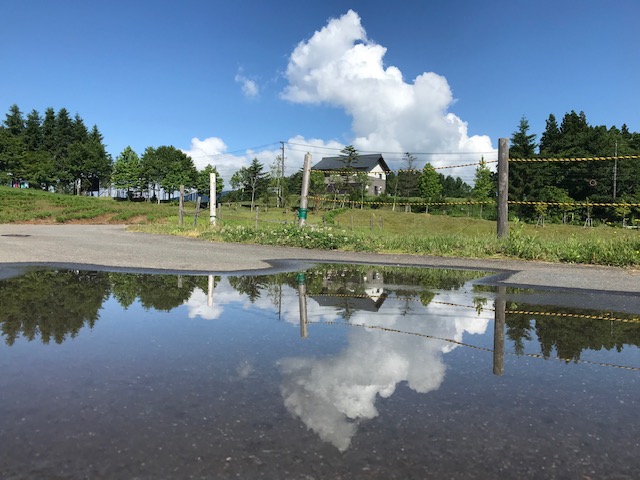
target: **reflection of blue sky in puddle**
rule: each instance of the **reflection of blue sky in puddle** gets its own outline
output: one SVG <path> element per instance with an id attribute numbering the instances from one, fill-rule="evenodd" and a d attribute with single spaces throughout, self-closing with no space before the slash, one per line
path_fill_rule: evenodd
<path id="1" fill-rule="evenodd" d="M 416 296 L 411 299 L 388 297 L 377 312 L 354 310 L 347 325 L 335 307 L 321 305 L 311 295 L 307 299 L 307 311 L 310 337 L 321 329 L 332 328 L 347 329 L 347 345 L 337 354 L 318 357 L 287 357 L 279 361 L 282 378 L 281 391 L 286 409 L 326 441 L 342 451 L 347 449 L 361 422 L 377 417 L 376 399 L 390 397 L 401 382 L 405 382 L 409 388 L 419 393 L 427 393 L 438 389 L 444 380 L 446 369 L 442 355 L 458 348 L 457 344 L 438 339 L 449 339 L 461 343 L 465 334 L 484 334 L 493 318 L 493 313 L 486 310 L 478 313 L 473 309 L 454 304 L 472 306 L 472 295 L 464 288 L 459 291 L 434 291 L 436 295 L 431 303 L 423 305 Z M 215 288 L 212 307 L 207 305 L 208 294 L 197 288 L 186 303 L 190 318 L 217 319 L 223 315 L 225 307 L 239 302 L 244 307 L 280 313 L 283 320 L 297 327 L 300 321 L 298 291 L 286 285 L 282 286 L 282 302 L 276 303 L 268 295 L 262 295 L 253 303 L 232 288 L 225 277 Z M 438 338 L 434 339 L 368 328 L 373 326 L 397 330 Z"/>

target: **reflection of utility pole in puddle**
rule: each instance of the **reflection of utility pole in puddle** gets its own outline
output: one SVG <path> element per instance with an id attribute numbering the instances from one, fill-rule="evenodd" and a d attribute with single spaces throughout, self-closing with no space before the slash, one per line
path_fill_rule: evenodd
<path id="1" fill-rule="evenodd" d="M 300 334 L 301 338 L 307 338 L 308 336 L 307 304 L 305 276 L 304 273 L 299 273 L 297 277 L 298 283 L 299 304 L 300 312 Z"/>
<path id="2" fill-rule="evenodd" d="M 505 320 L 506 298 L 506 287 L 502 286 L 498 286 L 497 289 L 495 301 L 494 337 L 493 373 L 496 375 L 503 375 L 504 371 L 504 353 L 505 331 Z"/>
<path id="3" fill-rule="evenodd" d="M 214 276 L 212 275 L 208 275 L 208 285 L 207 306 L 212 308 L 213 304 L 213 300 L 214 280 Z"/>

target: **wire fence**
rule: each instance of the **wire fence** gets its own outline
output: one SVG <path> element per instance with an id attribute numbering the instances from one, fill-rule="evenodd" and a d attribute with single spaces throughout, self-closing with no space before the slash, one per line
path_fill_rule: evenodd
<path id="1" fill-rule="evenodd" d="M 640 155 L 619 155 L 613 156 L 538 158 L 508 158 L 509 177 L 505 186 L 509 220 L 520 219 L 544 226 L 546 222 L 593 226 L 599 223 L 613 223 L 628 228 L 640 228 Z M 443 214 L 451 216 L 475 217 L 496 221 L 500 215 L 500 185 L 493 172 L 493 184 L 499 188 L 497 192 L 478 193 L 472 180 L 463 181 L 468 187 L 467 195 L 443 197 L 439 194 L 427 197 L 420 190 L 421 169 L 407 168 L 380 172 L 362 171 L 352 168 L 334 170 L 314 170 L 324 175 L 324 182 L 311 188 L 307 197 L 310 212 L 321 212 L 339 208 L 356 209 L 389 210 L 393 212 Z M 255 222 L 278 223 L 296 222 L 296 201 L 289 200 L 288 207 L 274 207 L 272 202 L 275 197 L 266 195 L 257 201 L 260 205 L 256 210 Z M 470 171 L 488 167 L 500 161 L 480 159 L 480 161 L 433 166 L 439 172 L 464 170 L 466 179 L 470 178 Z M 246 212 L 237 215 L 229 208 L 225 215 L 228 220 L 246 220 Z M 399 188 L 400 175 L 411 176 L 412 185 Z M 268 209 L 282 208 L 282 216 L 267 215 Z M 395 185 L 390 184 L 389 174 L 395 175 Z M 376 187 L 368 189 L 375 181 Z M 245 200 L 242 206 L 248 206 Z"/>

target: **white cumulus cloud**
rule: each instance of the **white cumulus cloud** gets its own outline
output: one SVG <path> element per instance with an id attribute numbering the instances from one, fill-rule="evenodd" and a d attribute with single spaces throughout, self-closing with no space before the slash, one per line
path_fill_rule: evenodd
<path id="1" fill-rule="evenodd" d="M 288 83 L 282 94 L 283 98 L 293 103 L 310 104 L 328 104 L 341 108 L 352 117 L 353 143 L 359 150 L 367 151 L 418 152 L 478 152 L 477 158 L 469 154 L 459 158 L 477 161 L 481 152 L 493 152 L 490 138 L 486 136 L 468 136 L 467 123 L 448 110 L 454 102 L 452 91 L 445 77 L 432 72 L 423 72 L 411 82 L 406 82 L 400 70 L 394 66 L 385 66 L 383 60 L 387 49 L 369 39 L 357 13 L 351 10 L 338 19 L 331 19 L 325 27 L 315 33 L 309 40 L 301 42 L 291 53 L 285 75 Z M 442 164 L 444 159 L 430 158 L 435 165 Z"/>

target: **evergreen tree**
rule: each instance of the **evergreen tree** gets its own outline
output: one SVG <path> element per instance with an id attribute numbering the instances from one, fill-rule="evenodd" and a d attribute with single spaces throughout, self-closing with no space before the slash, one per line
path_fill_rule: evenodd
<path id="1" fill-rule="evenodd" d="M 208 164 L 204 169 L 198 172 L 196 182 L 196 188 L 199 195 L 210 195 L 210 174 L 215 172 L 216 176 L 216 195 L 218 200 L 219 200 L 223 190 L 224 186 L 224 182 L 222 178 L 218 173 L 216 167 L 210 164 Z"/>
<path id="2" fill-rule="evenodd" d="M 352 145 L 348 145 L 342 149 L 340 153 L 341 160 L 344 164 L 346 169 L 352 169 L 353 163 L 359 158 L 359 153 L 356 148 Z"/>
<path id="3" fill-rule="evenodd" d="M 553 157 L 559 152 L 560 148 L 559 142 L 560 136 L 560 130 L 554 115 L 550 114 L 546 122 L 546 127 L 541 137 L 540 146 L 540 155 L 543 157 Z"/>
<path id="4" fill-rule="evenodd" d="M 474 180 L 474 184 L 471 195 L 474 200 L 480 202 L 485 202 L 495 197 L 495 185 L 492 177 L 492 173 L 486 165 L 486 163 L 483 156 L 476 170 Z M 480 208 L 480 216 L 482 218 L 483 206 L 481 203 Z"/>
<path id="5" fill-rule="evenodd" d="M 111 182 L 114 187 L 120 189 L 125 189 L 127 192 L 127 196 L 130 200 L 134 191 L 138 191 L 143 187 L 142 168 L 139 157 L 131 147 L 127 146 L 116 159 L 113 165 L 113 170 L 111 174 Z"/>
<path id="6" fill-rule="evenodd" d="M 398 172 L 397 185 L 397 191 L 401 197 L 414 197 L 420 195 L 420 172 L 415 165 L 417 160 L 415 156 L 408 152 L 405 152 L 403 159 L 404 165 L 402 170 Z"/>
<path id="7" fill-rule="evenodd" d="M 8 128 L 0 128 L 0 184 L 6 184 L 10 182 L 18 182 L 25 179 L 25 175 L 24 168 L 26 151 L 24 146 L 23 137 L 12 135 Z"/>
<path id="8" fill-rule="evenodd" d="M 545 184 L 547 177 L 548 165 L 532 162 L 512 162 L 509 166 L 509 199 L 520 201 L 535 200 L 535 192 L 539 190 Z M 535 152 L 536 146 L 535 142 L 536 134 L 529 134 L 529 123 L 523 114 L 519 123 L 518 130 L 512 134 L 511 143 L 509 154 L 509 158 L 519 158 L 530 159 L 535 157 Z M 520 206 L 515 208 L 519 215 L 527 214 L 527 208 Z"/>
<path id="9" fill-rule="evenodd" d="M 88 141 L 89 137 L 89 132 L 82 119 L 78 114 L 76 114 L 72 123 L 72 127 L 73 129 L 72 134 L 72 138 L 73 142 L 84 142 Z"/>
<path id="10" fill-rule="evenodd" d="M 528 121 L 524 115 L 521 118 L 519 125 L 518 130 L 512 134 L 510 150 L 510 157 L 515 158 L 533 158 L 535 155 L 535 150 L 537 146 L 535 142 L 536 134 L 529 134 L 528 132 L 530 127 Z"/>
<path id="11" fill-rule="evenodd" d="M 50 107 L 45 110 L 44 118 L 42 122 L 42 138 L 44 150 L 53 156 L 56 154 L 56 146 L 57 142 L 56 135 L 56 114 L 53 108 Z"/>
<path id="12" fill-rule="evenodd" d="M 439 198 L 442 188 L 438 174 L 434 168 L 429 162 L 423 168 L 420 178 L 420 189 L 421 195 L 427 202 L 431 202 Z"/>
<path id="13" fill-rule="evenodd" d="M 154 196 L 159 205 L 160 202 L 160 185 L 164 175 L 166 168 L 161 165 L 161 158 L 156 154 L 156 150 L 152 147 L 147 147 L 143 153 L 140 160 L 141 160 L 143 182 L 145 190 L 152 192 L 152 194 L 149 199 L 150 201 Z"/>
<path id="14" fill-rule="evenodd" d="M 43 148 L 42 118 L 37 110 L 33 109 L 28 115 L 27 118 L 24 133 L 25 146 L 29 152 L 37 151 Z"/>
<path id="15" fill-rule="evenodd" d="M 25 127 L 25 120 L 22 113 L 17 105 L 13 104 L 10 108 L 8 113 L 6 114 L 6 118 L 4 122 L 4 125 L 10 135 L 15 136 L 20 136 L 23 134 Z"/>

